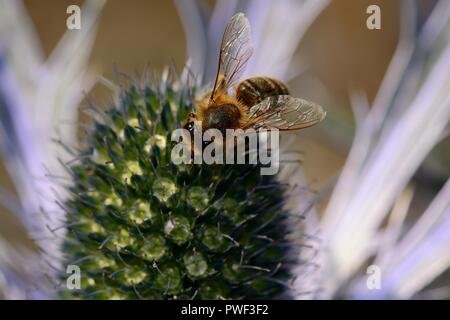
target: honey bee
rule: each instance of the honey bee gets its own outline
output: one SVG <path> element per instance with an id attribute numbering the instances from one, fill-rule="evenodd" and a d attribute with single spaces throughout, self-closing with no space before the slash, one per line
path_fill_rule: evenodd
<path id="1" fill-rule="evenodd" d="M 253 51 L 249 21 L 241 12 L 232 17 L 225 30 L 220 47 L 218 67 L 213 89 L 199 99 L 193 100 L 196 107 L 195 112 L 190 113 L 187 121 L 183 127 L 193 133 L 196 121 L 201 124 L 201 130 L 205 131 L 211 128 L 217 129 L 225 133 L 225 129 L 264 129 L 293 130 L 306 128 L 315 125 L 324 119 L 326 113 L 320 105 L 306 100 L 290 96 L 286 85 L 278 80 L 267 77 L 252 77 L 238 83 L 234 90 L 234 94 L 229 94 L 229 90 L 233 87 L 242 74 Z"/>

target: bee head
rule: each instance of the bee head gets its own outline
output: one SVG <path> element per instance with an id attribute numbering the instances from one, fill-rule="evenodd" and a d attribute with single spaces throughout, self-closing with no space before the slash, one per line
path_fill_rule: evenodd
<path id="1" fill-rule="evenodd" d="M 196 117 L 195 113 L 192 112 L 188 114 L 188 118 L 186 122 L 183 126 L 183 129 L 185 129 L 189 131 L 192 135 L 194 133 L 195 125 L 194 120 L 195 122 Z"/>
<path id="2" fill-rule="evenodd" d="M 194 130 L 194 121 L 189 121 L 182 127 L 187 130 L 192 134 L 193 134 Z"/>

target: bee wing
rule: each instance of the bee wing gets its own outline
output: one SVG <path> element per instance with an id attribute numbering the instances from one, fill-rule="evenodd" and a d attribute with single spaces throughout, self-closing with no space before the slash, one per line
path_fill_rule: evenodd
<path id="1" fill-rule="evenodd" d="M 255 129 L 267 129 L 292 130 L 306 128 L 314 125 L 325 119 L 326 113 L 321 106 L 313 102 L 298 98 L 295 98 L 288 95 L 280 95 L 266 98 L 260 103 L 254 106 L 249 110 L 248 119 L 248 127 L 251 127 Z"/>
<path id="2" fill-rule="evenodd" d="M 217 88 L 220 87 L 226 90 L 234 84 L 240 77 L 246 66 L 249 59 L 253 52 L 253 48 L 250 25 L 248 20 L 243 13 L 238 13 L 232 17 L 226 28 L 222 39 L 219 56 L 219 62 L 217 73 L 213 90 L 211 94 L 211 99 L 213 98 Z"/>

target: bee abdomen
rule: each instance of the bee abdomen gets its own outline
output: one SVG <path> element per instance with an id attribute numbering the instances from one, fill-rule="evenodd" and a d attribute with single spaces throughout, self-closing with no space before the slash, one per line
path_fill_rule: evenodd
<path id="1" fill-rule="evenodd" d="M 268 97 L 272 96 L 281 95 L 285 95 L 290 94 L 285 84 L 278 80 L 267 77 L 253 77 L 242 81 L 238 85 L 236 89 L 236 98 L 246 105 L 246 106 L 251 107 L 259 103 Z"/>

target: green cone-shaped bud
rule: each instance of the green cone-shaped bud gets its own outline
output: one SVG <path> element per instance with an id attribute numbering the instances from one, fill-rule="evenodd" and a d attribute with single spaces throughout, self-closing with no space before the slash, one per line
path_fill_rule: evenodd
<path id="1" fill-rule="evenodd" d="M 61 294 L 64 298 L 103 299 L 179 299 L 189 298 L 204 299 L 265 299 L 287 297 L 288 293 L 283 284 L 289 280 L 289 247 L 285 239 L 287 232 L 285 224 L 286 214 L 282 209 L 283 191 L 273 176 L 261 176 L 258 165 L 176 165 L 171 162 L 171 136 L 173 129 L 180 128 L 187 115 L 192 109 L 193 89 L 178 84 L 132 85 L 122 93 L 118 103 L 106 112 L 104 122 L 95 122 L 87 142 L 86 155 L 71 169 L 75 182 L 71 190 L 71 199 L 67 203 L 69 231 L 65 242 L 66 264 L 79 265 L 81 272 L 81 289 L 62 289 Z"/>

